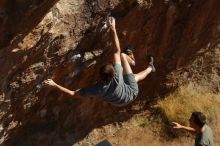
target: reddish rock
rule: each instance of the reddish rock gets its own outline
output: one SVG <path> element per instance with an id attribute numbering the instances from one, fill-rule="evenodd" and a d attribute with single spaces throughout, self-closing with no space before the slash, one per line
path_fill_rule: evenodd
<path id="1" fill-rule="evenodd" d="M 97 0 L 93 1 L 75 0 L 63 0 L 57 3 L 57 0 L 34 0 L 30 1 L 20 0 L 12 1 L 1 0 L 0 5 L 0 61 L 1 65 L 0 76 L 1 89 L 0 102 L 0 121 L 1 127 L 0 134 L 2 143 L 6 145 L 71 145 L 83 138 L 94 128 L 118 121 L 125 121 L 135 114 L 147 108 L 159 96 L 163 96 L 180 85 L 190 82 L 209 88 L 214 92 L 220 92 L 220 70 L 219 66 L 220 60 L 219 38 L 220 32 L 220 2 L 216 0 L 172 0 L 167 1 L 155 0 L 125 0 L 121 1 L 115 0 Z M 51 88 L 44 87 L 42 81 L 48 78 L 52 78 L 59 83 L 71 89 L 76 89 L 93 84 L 98 78 L 98 72 L 101 65 L 110 61 L 112 43 L 107 30 L 100 31 L 106 18 L 110 14 L 116 18 L 118 33 L 122 48 L 129 47 L 133 48 L 136 61 L 134 72 L 140 71 L 147 65 L 144 59 L 147 54 L 151 54 L 156 57 L 156 65 L 157 71 L 139 84 L 140 90 L 138 99 L 130 106 L 123 108 L 116 108 L 94 97 L 78 100 L 73 99 Z M 84 54 L 83 59 L 74 61 L 70 59 L 77 54 Z"/>

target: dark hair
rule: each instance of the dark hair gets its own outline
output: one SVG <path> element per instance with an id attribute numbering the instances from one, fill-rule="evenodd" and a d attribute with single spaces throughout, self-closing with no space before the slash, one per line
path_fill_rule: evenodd
<path id="1" fill-rule="evenodd" d="M 102 81 L 106 82 L 110 82 L 114 76 L 115 72 L 115 70 L 112 64 L 107 64 L 103 65 L 100 69 L 100 73 L 99 71 L 100 74 L 100 77 Z"/>
<path id="2" fill-rule="evenodd" d="M 206 123 L 206 117 L 203 113 L 199 112 L 193 112 L 192 115 L 194 123 L 200 127 L 201 129 Z"/>

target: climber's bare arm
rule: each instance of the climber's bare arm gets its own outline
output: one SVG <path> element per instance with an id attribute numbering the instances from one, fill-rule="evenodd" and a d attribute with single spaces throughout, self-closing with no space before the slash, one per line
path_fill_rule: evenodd
<path id="1" fill-rule="evenodd" d="M 80 89 L 74 90 L 70 90 L 56 83 L 51 79 L 48 79 L 44 81 L 44 83 L 50 86 L 54 87 L 63 92 L 75 98 L 81 98 L 80 94 L 79 93 Z"/>
<path id="2" fill-rule="evenodd" d="M 120 56 L 121 50 L 119 41 L 115 25 L 115 19 L 112 17 L 110 17 L 108 21 L 110 27 L 113 37 L 114 44 L 115 46 L 114 45 L 115 50 L 114 54 L 113 58 L 114 56 L 114 63 L 116 64 L 120 64 L 121 66 L 121 60 Z"/>

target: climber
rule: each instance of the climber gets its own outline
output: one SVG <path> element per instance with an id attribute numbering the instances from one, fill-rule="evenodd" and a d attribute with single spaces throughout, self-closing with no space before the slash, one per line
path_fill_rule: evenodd
<path id="1" fill-rule="evenodd" d="M 116 30 L 115 23 L 115 19 L 111 16 L 108 21 L 108 26 L 110 29 L 114 42 L 115 47 L 114 52 L 113 58 L 114 64 L 107 64 L 101 67 L 100 71 L 100 81 L 94 85 L 85 88 L 79 89 L 73 91 L 61 86 L 56 83 L 51 79 L 44 80 L 44 83 L 77 98 L 79 97 L 94 96 L 100 97 L 104 100 L 116 106 L 122 106 L 127 105 L 136 99 L 138 92 L 138 87 L 137 83 L 145 78 L 149 74 L 156 71 L 152 61 L 154 61 L 152 56 L 148 56 L 148 65 L 146 69 L 136 74 L 133 74 L 132 70 L 130 65 L 135 65 L 135 62 L 132 50 L 127 48 L 122 54 L 119 41 Z"/>
<path id="2" fill-rule="evenodd" d="M 206 124 L 206 118 L 204 114 L 200 112 L 193 112 L 189 120 L 190 124 L 190 127 L 183 126 L 176 122 L 173 122 L 174 126 L 173 128 L 175 129 L 179 129 L 184 130 L 196 135 L 195 140 L 195 146 L 214 146 L 212 131 L 210 127 Z"/>

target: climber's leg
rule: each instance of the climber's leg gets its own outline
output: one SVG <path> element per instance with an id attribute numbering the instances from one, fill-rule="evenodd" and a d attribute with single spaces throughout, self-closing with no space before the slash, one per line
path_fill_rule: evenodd
<path id="1" fill-rule="evenodd" d="M 129 99 L 126 100 L 132 101 L 137 97 L 138 93 L 138 85 L 136 79 L 135 81 L 135 77 L 130 66 L 129 61 L 128 63 L 128 58 L 132 60 L 133 61 L 129 56 L 123 53 L 121 53 L 121 58 L 123 70 L 123 75 L 124 83 L 128 86 L 126 87 L 130 88 L 133 94 L 130 94 L 134 96 L 129 96 Z"/>
<path id="2" fill-rule="evenodd" d="M 137 81 L 138 82 L 146 78 L 148 74 L 149 75 L 151 73 L 152 69 L 151 65 L 150 67 L 149 65 L 146 69 L 136 74 L 134 74 L 136 82 Z"/>
<path id="3" fill-rule="evenodd" d="M 123 74 L 128 74 L 133 73 L 133 72 L 130 66 L 129 61 L 132 61 L 132 59 L 127 55 L 123 53 L 121 53 L 121 59 L 123 70 Z"/>
<path id="4" fill-rule="evenodd" d="M 148 67 L 144 70 L 134 75 L 135 76 L 135 80 L 138 82 L 146 78 L 151 72 L 155 72 L 156 70 L 153 64 L 154 58 L 152 56 L 148 56 L 147 58 L 149 63 Z"/>

